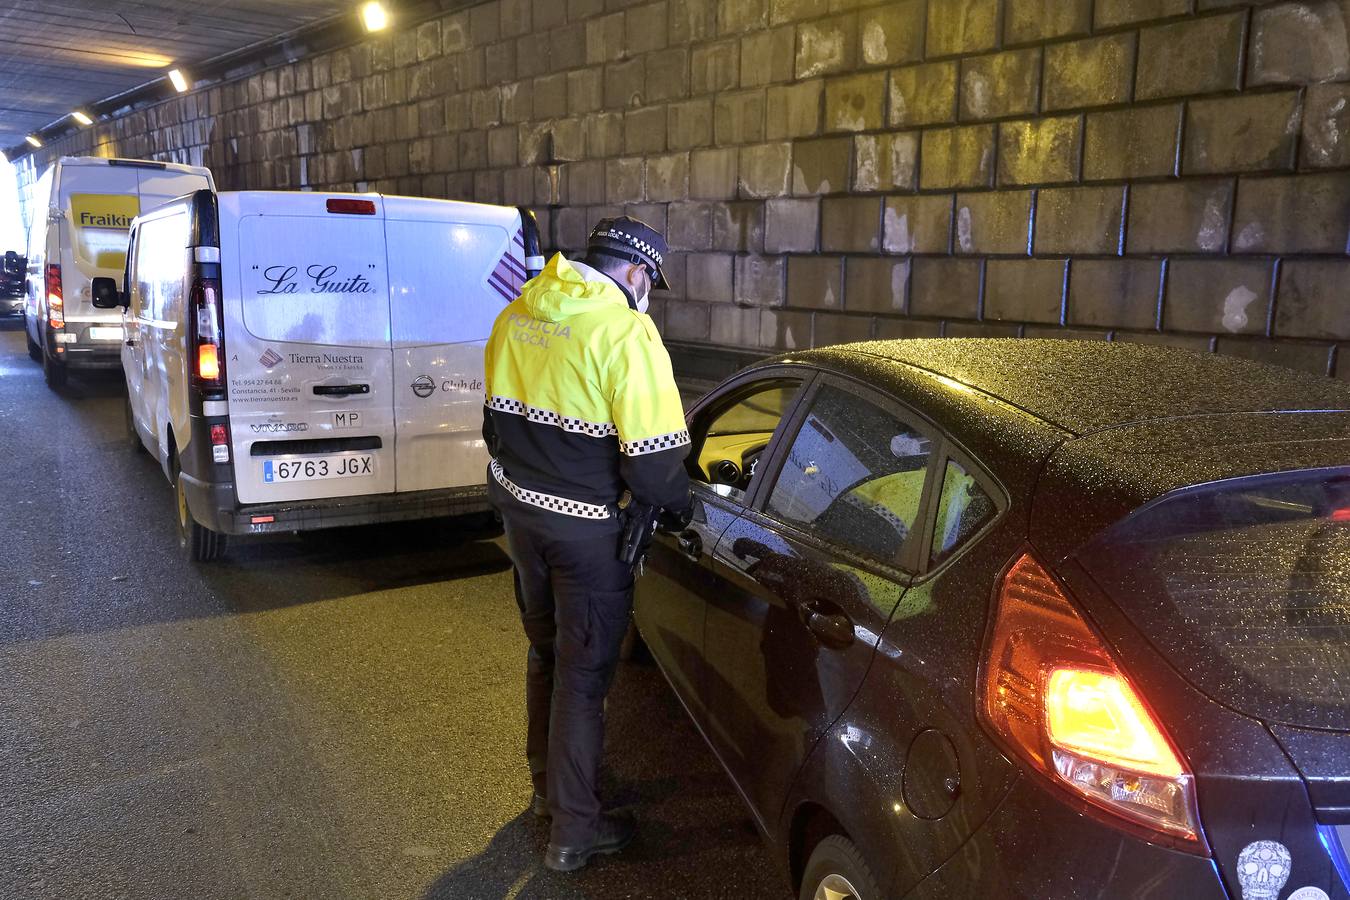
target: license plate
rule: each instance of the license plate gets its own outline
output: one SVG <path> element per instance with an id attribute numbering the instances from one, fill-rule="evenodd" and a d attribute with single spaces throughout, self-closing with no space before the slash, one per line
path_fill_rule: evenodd
<path id="1" fill-rule="evenodd" d="M 293 482 L 374 475 L 374 456 L 369 454 L 347 456 L 290 460 L 265 460 L 262 465 L 263 483 Z"/>
<path id="2" fill-rule="evenodd" d="M 97 326 L 88 328 L 88 335 L 91 340 L 120 340 L 122 336 L 122 329 L 119 327 L 100 327 Z"/>

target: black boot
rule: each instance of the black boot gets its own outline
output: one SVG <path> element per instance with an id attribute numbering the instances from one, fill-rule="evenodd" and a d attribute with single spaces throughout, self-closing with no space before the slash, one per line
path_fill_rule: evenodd
<path id="1" fill-rule="evenodd" d="M 547 797 L 535 791 L 532 796 L 530 809 L 534 816 L 543 819 L 551 818 L 551 814 L 548 805 Z"/>
<path id="2" fill-rule="evenodd" d="M 560 846 L 551 842 L 547 848 L 544 863 L 548 869 L 560 872 L 571 872 L 583 868 L 595 854 L 616 854 L 632 842 L 636 832 L 636 824 L 631 816 L 626 814 L 600 815 L 595 836 L 589 843 L 579 846 Z"/>

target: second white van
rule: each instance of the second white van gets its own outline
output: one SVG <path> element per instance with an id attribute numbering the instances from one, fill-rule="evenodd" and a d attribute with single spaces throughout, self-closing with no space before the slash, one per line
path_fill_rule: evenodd
<path id="1" fill-rule="evenodd" d="M 498 312 L 542 264 L 533 215 L 510 207 L 405 197 L 297 192 L 226 192 L 200 190 L 137 218 L 132 226 L 124 282 L 101 278 L 94 283 L 95 306 L 122 309 L 122 364 L 128 388 L 127 417 L 132 440 L 155 455 L 174 488 L 181 546 L 194 561 L 220 556 L 228 535 L 300 530 L 487 511 L 485 474 L 488 458 L 482 435 L 483 346 Z"/>
<path id="2" fill-rule="evenodd" d="M 51 165 L 35 183 L 30 206 L 32 214 L 27 251 L 27 279 L 24 315 L 29 355 L 42 363 L 48 385 L 60 387 L 71 369 L 114 369 L 119 365 L 121 332 L 119 317 L 91 306 L 91 285 L 93 277 L 119 277 L 124 270 L 128 230 L 134 217 L 193 190 L 213 188 L 210 172 L 205 168 L 145 160 L 64 156 Z"/>

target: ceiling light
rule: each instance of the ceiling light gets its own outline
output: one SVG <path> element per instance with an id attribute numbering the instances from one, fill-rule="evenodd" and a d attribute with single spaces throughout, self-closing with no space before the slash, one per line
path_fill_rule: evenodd
<path id="1" fill-rule="evenodd" d="M 76 110 L 71 113 L 72 117 L 80 124 L 86 126 L 90 125 L 94 122 L 87 114 L 82 111 Z"/>
<path id="2" fill-rule="evenodd" d="M 180 69 L 175 68 L 168 72 L 168 79 L 176 90 L 180 93 L 186 92 L 189 88 L 186 77 Z"/>
<path id="3" fill-rule="evenodd" d="M 361 16 L 367 31 L 372 32 L 381 30 L 388 26 L 388 15 L 383 5 L 377 0 L 372 0 L 361 7 Z"/>
<path id="4" fill-rule="evenodd" d="M 25 139 L 29 144 L 35 148 L 39 148 L 43 146 L 41 141 L 34 135 L 27 135 Z"/>

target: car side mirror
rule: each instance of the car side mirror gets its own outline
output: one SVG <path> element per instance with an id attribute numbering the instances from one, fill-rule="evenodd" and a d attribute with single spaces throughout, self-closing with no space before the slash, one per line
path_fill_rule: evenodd
<path id="1" fill-rule="evenodd" d="M 128 306 L 125 295 L 118 288 L 116 281 L 109 277 L 97 277 L 92 280 L 91 290 L 92 294 L 92 302 L 95 307 L 101 309 L 111 309 Z"/>

